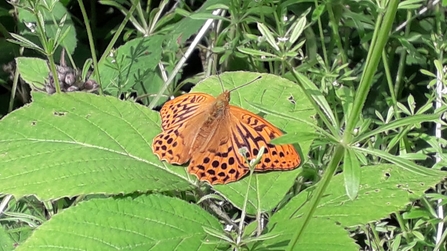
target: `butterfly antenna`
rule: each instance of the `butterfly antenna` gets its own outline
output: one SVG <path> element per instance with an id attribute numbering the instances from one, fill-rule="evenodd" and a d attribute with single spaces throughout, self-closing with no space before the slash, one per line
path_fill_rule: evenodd
<path id="1" fill-rule="evenodd" d="M 228 91 L 231 92 L 241 88 L 253 83 L 262 78 L 261 74 L 260 76 L 259 76 L 256 78 L 250 81 L 249 82 L 234 88 Z"/>
<path id="2" fill-rule="evenodd" d="M 217 74 L 217 78 L 219 79 L 220 86 L 221 84 L 222 92 L 226 91 L 225 90 L 224 87 L 223 82 L 220 77 L 220 74 Z"/>

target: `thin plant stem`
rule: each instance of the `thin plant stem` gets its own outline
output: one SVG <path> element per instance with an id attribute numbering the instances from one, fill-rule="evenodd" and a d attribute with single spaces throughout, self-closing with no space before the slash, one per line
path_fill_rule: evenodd
<path id="1" fill-rule="evenodd" d="M 56 93 L 61 93 L 61 90 L 57 72 L 54 59 L 54 43 L 50 44 L 48 39 L 47 39 L 46 35 L 43 25 L 39 20 L 42 20 L 38 17 L 40 17 L 40 11 L 36 5 L 34 9 L 33 8 L 33 13 L 37 21 L 37 29 L 39 33 L 39 39 L 42 45 L 45 55 L 47 58 L 49 64 L 50 70 L 53 76 L 54 85 L 56 90 Z"/>
<path id="2" fill-rule="evenodd" d="M 350 143 L 353 137 L 353 130 L 357 123 L 356 123 L 360 116 L 360 113 L 363 107 L 373 80 L 373 77 L 376 71 L 381 57 L 381 53 L 376 53 L 382 51 L 388 39 L 391 28 L 397 9 L 399 1 L 397 0 L 391 0 L 384 16 L 383 22 L 378 22 L 376 26 L 377 35 L 375 37 L 368 53 L 364 71 L 361 78 L 358 90 L 357 89 L 351 112 L 349 115 L 345 132 L 343 136 L 343 141 L 346 143 Z"/>
<path id="3" fill-rule="evenodd" d="M 257 211 L 256 215 L 257 225 L 257 229 L 256 236 L 260 236 L 262 234 L 263 228 L 261 220 L 262 218 L 261 203 L 261 199 L 259 191 L 260 191 L 259 182 L 258 176 L 255 176 L 256 191 L 257 197 Z"/>
<path id="4" fill-rule="evenodd" d="M 104 52 L 99 60 L 98 64 L 100 64 L 107 58 L 116 42 L 119 38 L 127 23 L 132 16 L 134 11 L 135 11 L 136 6 L 134 5 L 133 4 L 127 13 L 124 19 L 121 23 L 119 27 L 117 29 L 114 35 L 104 51 Z"/>
<path id="5" fill-rule="evenodd" d="M 382 60 L 384 67 L 385 76 L 388 87 L 391 97 L 392 105 L 394 109 L 396 117 L 397 118 L 399 117 L 399 113 L 395 111 L 398 111 L 396 95 L 393 87 L 393 82 L 388 62 L 387 54 L 386 53 L 384 49 L 382 52 Z"/>
<path id="6" fill-rule="evenodd" d="M 93 63 L 94 67 L 94 72 L 98 75 L 97 80 L 100 87 L 99 91 L 102 96 L 102 88 L 101 79 L 99 75 L 98 61 L 96 56 L 96 52 L 93 35 L 91 29 L 89 20 L 82 0 L 78 0 L 78 2 L 84 21 L 85 26 L 87 33 L 90 49 Z"/>
<path id="7" fill-rule="evenodd" d="M 14 73 L 13 85 L 12 86 L 10 100 L 8 110 L 8 112 L 10 112 L 12 111 L 14 106 L 14 102 L 16 94 L 19 78 L 19 72 L 17 69 Z"/>
<path id="8" fill-rule="evenodd" d="M 399 212 L 397 212 L 394 214 L 397 221 L 402 232 L 404 238 L 409 242 L 411 241 L 408 235 L 408 233 L 407 229 L 405 225 L 405 222 L 402 216 Z"/>
<path id="9" fill-rule="evenodd" d="M 149 35 L 149 29 L 147 24 L 146 21 L 145 15 L 143 10 L 139 1 L 133 1 L 131 5 L 134 6 L 136 6 L 136 13 L 139 18 L 140 22 L 142 26 L 143 31 L 144 29 L 143 36 L 145 36 L 145 37 Z"/>
<path id="10" fill-rule="evenodd" d="M 326 45 L 324 41 L 325 41 L 324 36 L 324 31 L 323 26 L 321 21 L 321 17 L 320 16 L 317 20 L 318 28 L 321 44 L 322 51 L 324 62 L 329 62 L 329 60 L 327 54 Z M 317 8 L 319 4 L 317 0 L 314 0 L 315 6 L 315 8 Z"/>
<path id="11" fill-rule="evenodd" d="M 241 243 L 244 227 L 245 219 L 246 215 L 246 211 L 249 194 L 251 183 L 252 178 L 254 170 L 254 166 L 250 166 L 250 173 L 248 179 L 248 183 L 246 192 L 243 205 L 241 210 L 241 214 L 238 231 L 238 234 L 236 242 L 239 245 Z"/>
<path id="12" fill-rule="evenodd" d="M 394 90 L 394 94 L 398 97 L 399 97 L 402 90 L 402 88 L 401 88 L 403 84 L 405 71 L 406 67 L 407 51 L 405 50 L 400 51 L 398 67 L 396 76 Z M 408 24 L 405 30 L 405 35 L 403 36 L 408 36 L 411 31 L 411 24 Z M 411 19 L 411 11 L 407 11 L 407 20 Z M 397 109 L 395 112 L 397 113 Z"/>
<path id="13" fill-rule="evenodd" d="M 380 244 L 380 237 L 378 233 L 374 227 L 370 227 L 372 233 L 374 238 L 373 237 L 373 242 L 376 246 L 376 249 L 382 251 L 384 251 L 384 249 Z"/>
<path id="14" fill-rule="evenodd" d="M 344 152 L 344 146 L 340 145 L 336 147 L 336 148 L 332 159 L 328 166 L 328 168 L 324 174 L 322 180 L 318 183 L 317 187 L 310 200 L 309 206 L 302 217 L 303 221 L 302 227 L 296 230 L 296 231 L 291 239 L 289 244 L 285 250 L 289 251 L 295 250 L 296 245 L 298 241 L 302 235 L 306 227 L 309 223 L 315 211 L 320 200 L 323 196 L 323 194 L 330 182 L 340 162 L 343 158 Z"/>

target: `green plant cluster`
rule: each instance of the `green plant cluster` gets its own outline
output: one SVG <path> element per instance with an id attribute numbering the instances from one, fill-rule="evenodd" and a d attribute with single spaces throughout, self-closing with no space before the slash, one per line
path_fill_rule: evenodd
<path id="1" fill-rule="evenodd" d="M 445 132 L 447 31 L 445 1 L 404 0 L 354 1 L 229 0 L 175 1 L 105 0 L 93 1 L 71 0 L 11 0 L 0 2 L 0 97 L 0 250 L 389 250 L 447 250 L 445 168 L 447 164 Z M 260 115 L 283 131 L 286 135 L 273 140 L 273 144 L 295 144 L 303 161 L 300 167 L 290 171 L 252 172 L 237 182 L 213 186 L 199 181 L 183 167 L 160 161 L 151 151 L 152 140 L 161 130 L 158 110 L 167 99 L 187 91 L 202 92 L 217 96 L 225 89 L 232 89 L 256 79 L 253 83 L 231 93 L 231 103 Z"/>

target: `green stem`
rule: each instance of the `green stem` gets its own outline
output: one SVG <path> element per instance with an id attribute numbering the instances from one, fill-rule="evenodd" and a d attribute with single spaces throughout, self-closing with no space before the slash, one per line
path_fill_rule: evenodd
<path id="1" fill-rule="evenodd" d="M 403 83 L 406 66 L 407 51 L 403 49 L 400 53 L 398 67 L 397 72 L 394 89 L 394 92 L 397 97 L 399 97 L 401 93 L 402 89 L 402 85 Z M 404 37 L 408 37 L 411 31 L 411 22 L 408 22 L 405 29 L 405 33 Z M 407 15 L 407 21 L 411 20 L 412 12 L 408 10 Z M 396 110 L 395 113 L 398 114 L 398 110 Z"/>
<path id="2" fill-rule="evenodd" d="M 403 218 L 401 214 L 398 212 L 397 212 L 394 214 L 402 232 L 403 236 L 408 242 L 409 244 L 412 241 L 409 236 L 408 233 L 408 228 L 407 228 Z"/>
<path id="3" fill-rule="evenodd" d="M 37 21 L 37 29 L 39 33 L 39 39 L 42 45 L 45 55 L 47 58 L 50 68 L 50 70 L 53 76 L 54 85 L 56 90 L 56 93 L 61 93 L 61 90 L 57 72 L 53 56 L 54 54 L 54 48 L 55 42 L 54 40 L 51 44 L 48 39 L 45 32 L 44 27 L 41 26 L 44 25 L 44 24 L 41 18 L 39 18 L 39 14 L 40 10 L 39 11 L 37 4 L 33 9 L 33 13 Z"/>
<path id="4" fill-rule="evenodd" d="M 294 250 L 297 243 L 299 239 L 303 233 L 306 227 L 309 223 L 313 215 L 316 210 L 318 204 L 330 182 L 338 166 L 344 155 L 344 146 L 340 145 L 336 147 L 336 148 L 332 159 L 328 166 L 328 168 L 324 174 L 322 180 L 318 183 L 316 191 L 312 195 L 309 205 L 310 205 L 305 212 L 303 216 L 303 223 L 302 227 L 297 230 L 294 234 L 286 250 L 290 251 Z"/>
<path id="5" fill-rule="evenodd" d="M 358 121 L 359 117 L 373 80 L 373 77 L 377 69 L 381 57 L 381 53 L 376 53 L 383 51 L 385 45 L 388 39 L 399 1 L 397 0 L 391 0 L 385 14 L 383 22 L 378 22 L 376 27 L 377 35 L 373 37 L 373 40 L 366 61 L 365 68 L 354 101 L 351 112 L 349 115 L 348 120 L 343 138 L 343 142 L 350 143 L 353 137 L 352 132 Z"/>
<path id="6" fill-rule="evenodd" d="M 336 45 L 337 45 L 339 53 L 340 53 L 343 64 L 347 62 L 347 57 L 342 44 L 341 41 L 339 30 L 339 18 L 335 16 L 333 6 L 333 4 L 329 3 L 326 5 L 330 20 L 331 20 L 332 32 L 332 36 L 334 39 Z"/>
<path id="7" fill-rule="evenodd" d="M 394 109 L 394 113 L 397 119 L 398 118 L 400 117 L 398 111 L 397 103 L 397 99 L 395 93 L 395 91 L 393 87 L 393 82 L 394 82 L 392 78 L 388 62 L 388 58 L 386 53 L 383 49 L 382 54 L 382 61 L 384 65 L 384 69 L 386 81 L 388 85 L 389 93 L 390 91 L 392 105 Z"/>
<path id="8" fill-rule="evenodd" d="M 101 79 L 99 75 L 98 61 L 96 55 L 96 51 L 92 31 L 90 26 L 90 22 L 87 15 L 85 7 L 82 0 L 78 0 L 79 7 L 80 7 L 87 33 L 89 42 L 90 52 L 91 50 L 92 59 L 94 67 L 94 72 L 98 75 L 97 79 L 99 87 L 100 85 L 99 92 L 101 96 L 102 94 L 102 88 Z"/>
<path id="9" fill-rule="evenodd" d="M 381 238 L 378 233 L 376 229 L 375 230 L 374 225 L 370 224 L 371 233 L 372 233 L 374 238 L 373 239 L 373 243 L 376 245 L 375 250 L 385 251 L 384 250 L 384 248 L 380 245 L 381 239 Z M 371 246 L 371 248 L 375 248 L 373 247 Z"/>
<path id="10" fill-rule="evenodd" d="M 329 60 L 328 58 L 326 46 L 324 36 L 324 31 L 323 26 L 321 21 L 321 17 L 319 17 L 317 21 L 319 34 L 320 38 L 321 45 L 324 62 L 328 63 L 329 65 Z M 318 1 L 319 0 L 314 0 L 315 6 L 316 9 L 319 6 Z"/>
<path id="11" fill-rule="evenodd" d="M 56 67 L 53 56 L 52 54 L 51 54 L 47 56 L 47 58 L 49 62 L 50 69 L 52 73 L 53 77 L 54 85 L 56 89 L 56 93 L 61 93 L 60 83 L 59 82 L 58 77 L 58 73 L 56 69 Z"/>
<path id="12" fill-rule="evenodd" d="M 121 34 L 130 18 L 132 17 L 134 10 L 135 12 L 136 5 L 132 4 L 132 6 L 127 13 L 124 19 L 116 31 L 110 42 L 104 51 L 104 52 L 99 61 L 98 64 L 100 64 L 107 58 L 116 42 L 121 35 Z"/>

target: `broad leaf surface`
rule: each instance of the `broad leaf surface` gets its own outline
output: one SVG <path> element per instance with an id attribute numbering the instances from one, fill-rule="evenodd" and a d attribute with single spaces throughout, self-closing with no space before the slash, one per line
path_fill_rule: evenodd
<path id="1" fill-rule="evenodd" d="M 112 199 L 94 199 L 83 202 L 56 215 L 39 227 L 25 243 L 16 250 L 136 250 L 142 250 L 146 251 L 155 250 L 218 250 L 216 244 L 210 245 L 206 242 L 216 241 L 215 237 L 210 236 L 202 229 L 205 226 L 221 233 L 223 230 L 218 220 L 198 206 L 178 199 L 159 195 L 144 195 L 134 199 L 128 198 Z"/>
<path id="2" fill-rule="evenodd" d="M 8 114 L 0 122 L 0 191 L 5 194 L 12 194 L 17 197 L 33 194 L 44 200 L 65 197 L 70 197 L 82 194 L 108 194 L 131 193 L 136 191 L 188 189 L 190 184 L 187 180 L 184 169 L 176 167 L 171 170 L 159 161 L 151 150 L 152 139 L 155 135 L 159 122 L 157 113 L 135 103 L 121 101 L 115 98 L 83 93 L 65 93 L 51 96 L 41 93 L 33 93 L 33 103 Z"/>
<path id="3" fill-rule="evenodd" d="M 303 236 L 298 241 L 299 250 L 317 250 L 321 246 L 327 246 L 334 242 L 334 238 L 329 238 L 326 243 L 322 237 L 331 234 L 330 226 L 336 223 L 340 228 L 359 225 L 384 218 L 394 212 L 404 209 L 407 204 L 416 199 L 421 197 L 425 191 L 441 181 L 447 174 L 427 169 L 430 174 L 422 175 L 410 172 L 393 165 L 376 165 L 361 168 L 361 181 L 357 198 L 353 201 L 346 195 L 343 174 L 338 175 L 333 178 L 318 206 L 311 221 L 305 230 Z M 264 241 L 263 247 L 274 245 L 282 241 L 287 244 L 295 230 L 301 227 L 303 212 L 308 209 L 307 203 L 311 196 L 313 189 L 308 189 L 295 197 L 283 208 L 271 217 L 267 227 L 272 234 L 279 234 L 278 239 Z M 301 243 L 314 243 L 313 247 L 302 248 Z M 331 250 L 345 250 L 344 248 L 335 246 Z M 311 234 L 315 229 L 320 229 L 318 233 Z"/>
<path id="4" fill-rule="evenodd" d="M 0 228 L 0 251 L 10 251 L 14 250 L 14 242 L 6 231 L 4 227 L 2 225 Z"/>
<path id="5" fill-rule="evenodd" d="M 306 251 L 310 250 L 315 251 L 356 251 L 360 250 L 358 246 L 353 239 L 349 237 L 349 232 L 345 230 L 343 226 L 338 225 L 334 222 L 323 218 L 314 218 L 311 222 L 302 235 L 302 237 L 297 244 L 294 250 L 299 251 Z M 275 238 L 267 241 L 260 247 L 255 250 L 264 251 L 283 251 L 287 246 L 290 238 L 294 231 L 302 225 L 295 220 L 290 220 L 288 221 L 284 221 L 278 222 L 273 228 L 273 232 L 278 236 Z M 277 233 L 282 230 L 281 234 Z M 274 228 L 279 228 L 278 230 Z"/>

